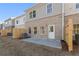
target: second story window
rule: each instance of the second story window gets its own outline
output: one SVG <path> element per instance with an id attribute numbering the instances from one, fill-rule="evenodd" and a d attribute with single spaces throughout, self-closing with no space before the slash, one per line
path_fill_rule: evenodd
<path id="1" fill-rule="evenodd" d="M 79 3 L 76 3 L 76 9 L 79 8 Z"/>
<path id="2" fill-rule="evenodd" d="M 30 18 L 35 18 L 36 16 L 36 11 L 34 9 L 33 11 L 29 13 L 29 18 L 32 19 Z"/>
<path id="3" fill-rule="evenodd" d="M 36 11 L 34 9 L 33 14 L 33 18 L 37 17 L 36 16 Z"/>
<path id="4" fill-rule="evenodd" d="M 52 4 L 51 3 L 47 5 L 47 14 L 52 13 Z"/>
<path id="5" fill-rule="evenodd" d="M 18 20 L 17 19 L 16 24 L 18 24 Z"/>
<path id="6" fill-rule="evenodd" d="M 32 12 L 29 13 L 29 18 L 32 18 Z"/>

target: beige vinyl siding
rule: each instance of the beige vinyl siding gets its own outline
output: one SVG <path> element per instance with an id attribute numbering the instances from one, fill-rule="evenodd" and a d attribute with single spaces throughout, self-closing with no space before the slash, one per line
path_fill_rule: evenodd
<path id="1" fill-rule="evenodd" d="M 47 3 L 42 3 L 44 4 L 39 3 L 37 6 L 33 7 L 28 10 L 26 10 L 26 21 L 35 20 L 46 17 L 53 16 L 60 14 L 61 14 L 62 10 L 61 6 L 63 5 L 59 3 L 53 3 L 52 6 L 52 13 L 51 14 L 47 14 Z M 36 17 L 35 18 L 31 18 L 30 20 L 29 15 L 29 13 L 33 11 L 34 10 L 36 10 Z"/>
<path id="2" fill-rule="evenodd" d="M 79 13 L 79 8 L 76 8 L 76 3 L 65 3 L 64 6 L 65 10 L 64 8 L 65 12 L 65 16 L 75 14 Z"/>

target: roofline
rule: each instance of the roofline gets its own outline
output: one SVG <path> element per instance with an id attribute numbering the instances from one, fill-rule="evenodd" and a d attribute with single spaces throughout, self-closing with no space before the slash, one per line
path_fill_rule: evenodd
<path id="1" fill-rule="evenodd" d="M 12 19 L 10 18 L 7 19 L 3 22 L 6 22 Z"/>
<path id="2" fill-rule="evenodd" d="M 6 22 L 10 20 L 14 19 L 14 17 L 10 17 L 3 22 Z"/>
<path id="3" fill-rule="evenodd" d="M 23 15 L 16 16 L 14 19 L 24 16 L 26 14 L 21 14 Z"/>
<path id="4" fill-rule="evenodd" d="M 35 3 L 33 6 L 23 11 L 25 12 L 39 5 L 40 4 L 42 3 Z"/>

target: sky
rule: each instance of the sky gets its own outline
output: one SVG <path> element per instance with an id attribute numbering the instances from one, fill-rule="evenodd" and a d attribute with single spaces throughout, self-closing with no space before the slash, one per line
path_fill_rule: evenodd
<path id="1" fill-rule="evenodd" d="M 33 6 L 33 3 L 0 3 L 0 23 L 11 17 L 15 17 L 24 13 L 24 9 L 25 10 Z"/>

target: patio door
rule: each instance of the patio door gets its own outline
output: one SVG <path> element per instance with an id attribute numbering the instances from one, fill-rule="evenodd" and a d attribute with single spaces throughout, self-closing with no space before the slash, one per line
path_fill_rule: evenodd
<path id="1" fill-rule="evenodd" d="M 48 25 L 48 38 L 51 39 L 55 39 L 55 25 Z"/>

